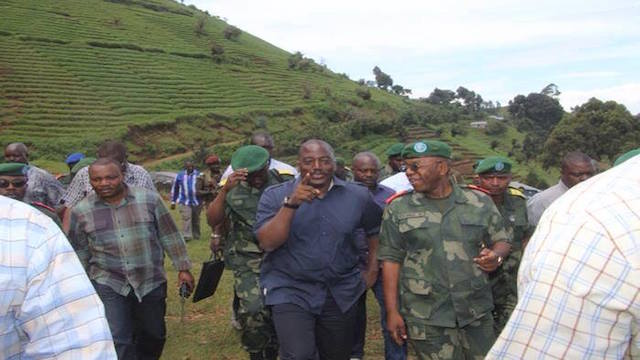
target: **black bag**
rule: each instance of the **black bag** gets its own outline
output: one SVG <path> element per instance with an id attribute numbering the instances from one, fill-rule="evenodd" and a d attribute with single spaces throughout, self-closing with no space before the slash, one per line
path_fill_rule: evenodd
<path id="1" fill-rule="evenodd" d="M 214 294 L 216 290 L 224 269 L 224 262 L 221 255 L 214 252 L 210 260 L 203 263 L 202 269 L 193 297 L 193 301 L 194 303 L 211 296 Z"/>

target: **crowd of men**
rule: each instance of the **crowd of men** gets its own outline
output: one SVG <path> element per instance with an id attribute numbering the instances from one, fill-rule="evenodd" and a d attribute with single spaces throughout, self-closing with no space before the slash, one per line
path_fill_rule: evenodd
<path id="1" fill-rule="evenodd" d="M 393 144 L 386 152 L 386 165 L 371 151 L 357 152 L 350 162 L 336 156 L 330 143 L 315 138 L 301 143 L 295 168 L 271 157 L 275 145 L 271 136 L 261 131 L 234 152 L 224 173 L 220 158 L 212 154 L 205 159 L 206 172 L 188 159 L 170 187 L 170 209 L 178 208 L 183 228 L 179 230 L 145 168 L 128 162 L 124 144 L 108 140 L 98 148 L 94 159 L 75 152 L 66 158 L 70 174 L 57 178 L 29 163 L 28 148 L 22 143 L 7 144 L 0 170 L 0 282 L 1 358 L 159 359 L 164 346 L 167 281 L 163 258 L 168 255 L 178 273 L 178 285 L 188 295 L 195 286 L 185 242 L 201 239 L 200 218 L 203 207 L 211 230 L 211 251 L 222 251 L 226 267 L 234 276 L 233 320 L 240 332 L 241 343 L 251 359 L 364 359 L 367 291 L 371 289 L 379 305 L 385 359 L 406 359 L 410 353 L 420 359 L 531 358 L 633 357 L 640 354 L 639 316 L 640 258 L 640 148 L 620 156 L 611 169 L 597 176 L 596 162 L 578 150 L 563 157 L 559 183 L 529 198 L 511 185 L 515 163 L 501 156 L 488 156 L 475 162 L 471 184 L 458 183 L 452 175 L 452 148 L 435 139 Z"/>

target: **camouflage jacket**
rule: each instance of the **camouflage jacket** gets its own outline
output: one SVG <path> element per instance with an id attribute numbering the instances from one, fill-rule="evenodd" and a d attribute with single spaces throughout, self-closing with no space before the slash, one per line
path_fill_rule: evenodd
<path id="1" fill-rule="evenodd" d="M 283 182 L 292 178 L 280 175 L 277 170 L 269 170 L 269 178 L 267 184 L 261 189 L 257 189 L 249 186 L 246 182 L 242 182 L 237 185 L 226 195 L 225 204 L 225 212 L 229 220 L 230 226 L 229 232 L 224 247 L 225 263 L 231 270 L 238 270 L 241 268 L 248 267 L 254 272 L 259 273 L 263 255 L 263 250 L 259 247 L 258 242 L 253 233 L 253 227 L 259 200 L 264 190 L 270 186 Z"/>
<path id="2" fill-rule="evenodd" d="M 495 242 L 510 240 L 501 216 L 490 197 L 480 192 L 453 185 L 453 193 L 445 200 L 433 201 L 421 193 L 412 192 L 397 198 L 388 205 L 384 213 L 380 235 L 379 259 L 402 264 L 399 281 L 400 311 L 409 326 L 413 324 L 447 327 L 463 327 L 493 310 L 493 299 L 488 277 L 473 261 L 484 246 L 492 247 Z"/>

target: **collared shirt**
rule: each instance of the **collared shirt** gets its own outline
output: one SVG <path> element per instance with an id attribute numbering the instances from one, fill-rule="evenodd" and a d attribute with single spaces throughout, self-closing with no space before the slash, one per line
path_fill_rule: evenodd
<path id="1" fill-rule="evenodd" d="M 143 188 L 127 187 L 127 194 L 120 204 L 114 206 L 103 201 L 95 193 L 88 196 L 71 209 L 69 239 L 91 279 L 99 283 L 110 287 L 116 292 L 124 296 L 128 295 L 132 289 L 139 300 L 166 281 L 163 259 L 166 251 L 177 270 L 189 270 L 191 266 L 184 241 L 173 220 L 158 194 Z"/>
<path id="2" fill-rule="evenodd" d="M 190 174 L 185 170 L 181 170 L 177 175 L 172 186 L 171 193 L 171 202 L 189 206 L 198 206 L 200 203 L 197 197 L 197 185 L 200 174 L 198 170 L 194 169 Z"/>
<path id="3" fill-rule="evenodd" d="M 488 359 L 597 359 L 639 358 L 640 354 L 640 173 L 640 156 L 626 162 L 575 186 L 548 208 L 525 249 L 518 275 L 519 301 L 506 326 L 488 355 Z"/>
<path id="4" fill-rule="evenodd" d="M 61 201 L 68 207 L 72 207 L 81 200 L 88 195 L 94 193 L 93 189 L 90 183 L 88 170 L 89 166 L 87 166 L 79 170 L 75 177 L 73 179 Z M 144 168 L 138 165 L 127 163 L 127 169 L 124 174 L 124 182 L 126 185 L 145 188 L 155 192 L 157 191 L 149 174 Z"/>
<path id="5" fill-rule="evenodd" d="M 278 160 L 271 158 L 269 161 L 269 169 L 276 169 L 281 175 L 285 175 L 297 177 L 298 173 L 297 169 L 290 165 Z M 231 165 L 229 165 L 225 170 L 222 175 L 219 184 L 221 186 L 225 184 L 227 179 L 233 172 Z"/>
<path id="6" fill-rule="evenodd" d="M 117 359 L 103 306 L 74 252 L 61 231 L 50 219 L 26 204 L 0 196 L 0 358 L 9 360 L 54 358 L 59 359 Z"/>
<path id="7" fill-rule="evenodd" d="M 27 189 L 23 201 L 27 203 L 36 202 L 40 202 L 48 206 L 53 207 L 57 206 L 64 191 L 62 184 L 52 175 L 46 171 L 30 164 L 27 171 Z"/>
<path id="8" fill-rule="evenodd" d="M 359 265 L 361 269 L 365 269 L 368 262 L 369 246 L 366 235 L 363 229 L 357 229 L 355 235 L 356 242 L 359 252 Z M 377 184 L 374 190 L 369 189 L 371 193 L 375 203 L 380 207 L 381 211 L 386 207 L 385 201 L 395 193 L 394 190 L 383 185 Z"/>
<path id="9" fill-rule="evenodd" d="M 535 227 L 538 223 L 543 213 L 554 201 L 565 193 L 569 188 L 560 180 L 557 184 L 541 192 L 536 194 L 527 201 L 527 211 L 530 224 Z"/>
<path id="10" fill-rule="evenodd" d="M 290 227 L 289 237 L 284 244 L 277 249 L 266 254 L 261 270 L 261 284 L 267 305 L 293 303 L 312 313 L 320 314 L 329 290 L 342 312 L 348 310 L 365 290 L 365 285 L 357 265 L 358 253 L 353 234 L 355 229 L 364 228 L 368 237 L 378 234 L 381 215 L 381 209 L 374 201 L 366 187 L 334 178 L 334 185 L 322 199 L 318 198 L 309 203 L 302 203 L 296 211 Z M 260 200 L 254 227 L 256 231 L 276 214 L 281 207 L 285 197 L 290 195 L 298 184 L 299 178 L 269 188 L 264 192 Z"/>

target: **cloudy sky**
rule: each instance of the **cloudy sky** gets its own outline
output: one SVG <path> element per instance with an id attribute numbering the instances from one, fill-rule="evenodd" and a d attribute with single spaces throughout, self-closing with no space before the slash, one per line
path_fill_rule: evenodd
<path id="1" fill-rule="evenodd" d="M 497 0 L 469 1 L 433 1 L 325 0 L 321 1 L 285 0 L 185 0 L 190 4 L 226 19 L 229 23 L 290 52 L 299 51 L 339 73 L 347 73 L 352 80 L 364 79 L 373 80 L 372 68 L 377 65 L 392 77 L 394 82 L 412 90 L 414 97 L 426 97 L 435 87 L 454 90 L 459 86 L 464 86 L 482 95 L 485 100 L 498 101 L 505 104 L 516 95 L 539 91 L 549 83 L 557 84 L 561 93 L 560 100 L 566 111 L 592 97 L 624 103 L 632 113 L 640 113 L 640 1 L 543 0 L 531 1 Z"/>

